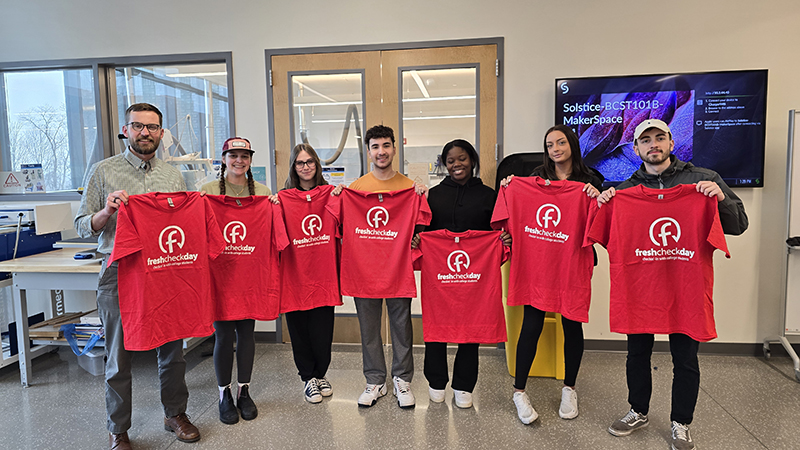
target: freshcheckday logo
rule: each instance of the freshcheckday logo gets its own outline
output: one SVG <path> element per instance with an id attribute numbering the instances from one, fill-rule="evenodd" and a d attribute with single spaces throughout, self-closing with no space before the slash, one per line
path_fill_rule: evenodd
<path id="1" fill-rule="evenodd" d="M 569 235 L 557 230 L 548 230 L 550 227 L 555 228 L 560 224 L 562 217 L 560 209 L 556 205 L 548 203 L 540 206 L 537 211 L 536 216 L 536 220 L 538 227 L 525 226 L 525 231 L 529 237 L 553 242 L 564 243 L 569 239 Z"/>
<path id="2" fill-rule="evenodd" d="M 301 230 L 307 237 L 299 239 L 293 239 L 293 245 L 298 248 L 301 248 L 316 245 L 330 243 L 330 235 L 324 234 L 317 235 L 322 229 L 322 218 L 314 213 L 309 215 L 305 216 L 301 222 Z"/>
<path id="3" fill-rule="evenodd" d="M 223 254 L 233 254 L 237 255 L 252 254 L 256 247 L 242 244 L 247 235 L 247 229 L 244 223 L 240 221 L 231 221 L 225 225 L 223 231 L 224 239 L 228 244 L 223 251 Z M 238 241 L 239 245 L 236 245 Z"/>
<path id="4" fill-rule="evenodd" d="M 661 248 L 640 249 L 638 248 L 634 249 L 636 257 L 643 257 L 643 261 L 647 261 L 677 259 L 687 261 L 694 256 L 695 251 L 684 248 L 666 248 L 670 245 L 673 245 L 679 242 L 681 235 L 681 227 L 676 219 L 669 217 L 662 217 L 653 221 L 649 228 L 649 237 L 651 242 L 656 246 Z"/>
<path id="5" fill-rule="evenodd" d="M 437 279 L 443 283 L 464 283 L 477 282 L 480 278 L 482 274 L 476 273 L 461 273 L 463 268 L 464 272 L 469 268 L 471 263 L 469 255 L 465 250 L 455 250 L 448 255 L 447 260 L 447 266 L 451 273 L 447 274 L 437 274 Z"/>
<path id="6" fill-rule="evenodd" d="M 310 214 L 305 217 L 302 221 L 301 226 L 303 233 L 307 236 L 313 236 L 322 229 L 322 220 L 319 215 L 314 214 Z"/>
<path id="7" fill-rule="evenodd" d="M 393 230 L 379 230 L 379 228 L 387 226 L 389 222 L 389 213 L 383 206 L 376 206 L 369 209 L 366 214 L 366 222 L 371 228 L 355 228 L 355 234 L 370 239 L 394 240 L 398 234 L 398 232 Z"/>
<path id="8" fill-rule="evenodd" d="M 468 253 L 462 250 L 457 250 L 452 252 L 448 255 L 447 262 L 448 267 L 451 272 L 455 272 L 460 273 L 462 265 L 466 269 L 468 269 L 470 265 L 470 259 Z"/>
<path id="9" fill-rule="evenodd" d="M 197 258 L 199 254 L 192 254 L 188 253 L 172 255 L 175 251 L 182 249 L 185 243 L 185 233 L 179 226 L 173 225 L 163 228 L 159 235 L 159 249 L 166 255 L 155 258 L 147 258 L 147 265 L 156 268 L 177 265 L 192 264 Z"/>

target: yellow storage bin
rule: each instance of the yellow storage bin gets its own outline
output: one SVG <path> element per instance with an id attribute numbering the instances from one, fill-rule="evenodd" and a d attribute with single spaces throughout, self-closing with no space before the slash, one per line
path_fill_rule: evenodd
<path id="1" fill-rule="evenodd" d="M 564 340 L 560 314 L 548 313 L 546 315 L 543 330 L 538 343 L 537 353 L 528 376 L 545 377 L 553 377 L 562 381 L 565 375 L 563 347 Z M 502 265 L 503 289 L 503 301 L 505 313 L 508 341 L 505 345 L 508 369 L 511 376 L 515 376 L 516 356 L 517 344 L 523 320 L 523 306 L 507 306 L 507 300 L 509 273 L 509 261 Z"/>

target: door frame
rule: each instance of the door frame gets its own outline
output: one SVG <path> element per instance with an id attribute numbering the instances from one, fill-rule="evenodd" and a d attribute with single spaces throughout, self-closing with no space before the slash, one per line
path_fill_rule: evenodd
<path id="1" fill-rule="evenodd" d="M 497 163 L 503 158 L 504 127 L 504 72 L 503 68 L 504 56 L 504 37 L 431 41 L 343 46 L 266 49 L 265 54 L 267 94 L 267 128 L 269 135 L 271 188 L 276 192 L 278 188 L 275 154 L 276 147 L 275 143 L 274 122 L 275 113 L 273 105 L 272 56 L 330 53 L 401 50 L 408 50 L 485 45 L 497 45 L 497 51 L 496 75 L 497 79 L 497 147 L 495 153 Z"/>

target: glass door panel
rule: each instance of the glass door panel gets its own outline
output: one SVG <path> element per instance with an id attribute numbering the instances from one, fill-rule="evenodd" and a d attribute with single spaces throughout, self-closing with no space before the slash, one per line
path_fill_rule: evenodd
<path id="1" fill-rule="evenodd" d="M 449 68 L 426 70 L 403 70 L 401 82 L 402 100 L 400 105 L 402 121 L 400 135 L 403 141 L 403 172 L 414 179 L 418 178 L 430 187 L 437 185 L 447 174 L 440 157 L 444 144 L 454 139 L 465 139 L 477 147 L 478 116 L 477 111 L 477 71 L 475 67 L 466 68 Z"/>
<path id="2" fill-rule="evenodd" d="M 364 103 L 363 99 L 364 85 L 362 72 L 352 73 L 291 75 L 292 95 L 290 100 L 292 108 L 292 147 L 301 142 L 309 144 L 316 150 L 322 162 L 324 175 L 330 184 L 350 183 L 366 172 L 367 168 L 366 155 L 363 150 L 362 139 Z M 282 180 L 277 180 L 280 186 Z"/>

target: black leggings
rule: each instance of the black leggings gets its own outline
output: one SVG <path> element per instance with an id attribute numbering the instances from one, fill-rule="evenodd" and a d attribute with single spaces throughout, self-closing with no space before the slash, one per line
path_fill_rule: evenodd
<path id="1" fill-rule="evenodd" d="M 546 312 L 525 304 L 524 309 L 523 323 L 517 345 L 515 376 L 515 389 L 524 390 L 527 382 L 528 375 L 536 354 L 538 343 L 543 327 Z M 562 316 L 562 323 L 564 335 L 565 385 L 574 388 L 584 349 L 584 340 L 581 322 L 573 321 Z"/>
<path id="2" fill-rule="evenodd" d="M 215 321 L 215 344 L 213 358 L 218 386 L 231 385 L 234 353 L 234 337 L 236 342 L 238 383 L 250 383 L 254 363 L 255 347 L 255 337 L 254 332 L 255 320 L 247 319 L 236 321 Z"/>

